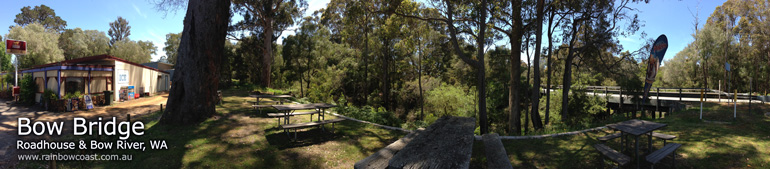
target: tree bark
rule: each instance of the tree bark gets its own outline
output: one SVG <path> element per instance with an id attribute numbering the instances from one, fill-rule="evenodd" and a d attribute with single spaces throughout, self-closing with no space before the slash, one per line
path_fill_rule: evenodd
<path id="1" fill-rule="evenodd" d="M 549 17 L 548 36 L 548 43 L 549 41 L 548 52 L 547 67 L 547 71 L 546 100 L 545 121 L 544 125 L 548 125 L 550 121 L 549 117 L 550 111 L 550 89 L 551 91 L 550 85 L 551 87 L 552 63 L 551 58 L 554 56 L 552 48 L 552 36 L 553 32 L 552 29 L 551 29 L 554 17 L 554 13 L 552 9 Z"/>
<path id="2" fill-rule="evenodd" d="M 487 5 L 487 0 L 482 0 L 480 8 L 480 15 L 479 22 L 482 24 L 479 24 L 479 33 L 477 40 L 477 56 L 478 60 L 477 79 L 479 93 L 478 94 L 479 103 L 478 106 L 481 124 L 480 130 L 481 134 L 485 134 L 489 132 L 488 128 L 486 108 L 486 86 L 485 71 L 486 73 L 484 58 L 484 47 L 486 27 L 486 23 L 487 11 L 485 10 Z"/>
<path id="3" fill-rule="evenodd" d="M 539 92 L 540 84 L 540 71 L 539 67 L 540 61 L 540 53 L 542 37 L 542 32 L 543 10 L 544 0 L 538 0 L 537 5 L 537 22 L 536 43 L 534 60 L 533 77 L 533 85 L 531 99 L 531 111 L 530 111 L 532 119 L 533 128 L 537 130 L 538 129 L 542 129 L 543 127 L 539 113 L 539 108 L 540 90 Z"/>
<path id="4" fill-rule="evenodd" d="M 578 21 L 573 21 L 572 28 L 570 44 L 569 45 L 567 58 L 565 60 L 565 65 L 563 77 L 563 81 L 562 106 L 562 121 L 565 122 L 569 115 L 568 116 L 569 104 L 568 106 L 569 100 L 569 92 L 571 85 L 571 67 L 572 61 L 574 57 L 574 51 L 573 51 L 576 35 L 577 37 L 577 31 Z"/>
<path id="5" fill-rule="evenodd" d="M 509 133 L 516 135 L 521 135 L 521 128 L 520 111 L 519 107 L 520 99 L 518 94 L 520 77 L 521 57 L 521 43 L 522 29 L 523 25 L 521 22 L 521 5 L 522 5 L 520 0 L 514 0 L 511 5 L 513 6 L 512 11 L 513 18 L 517 20 L 513 24 L 512 31 L 512 35 L 510 39 L 511 47 L 510 64 L 510 77 L 509 81 L 510 85 L 509 94 L 509 122 L 508 120 L 509 128 Z"/>
<path id="6" fill-rule="evenodd" d="M 261 60 L 262 62 L 261 66 L 262 69 L 260 79 L 261 77 L 262 86 L 267 87 L 271 87 L 271 67 L 273 59 L 273 51 L 272 47 L 273 37 L 273 18 L 265 18 L 266 25 L 264 26 L 263 39 L 263 56 Z M 272 10 L 268 10 L 268 16 L 272 16 Z"/>
<path id="7" fill-rule="evenodd" d="M 215 114 L 215 105 L 217 101 L 216 93 L 219 85 L 219 68 L 225 48 L 224 44 L 230 18 L 230 1 L 208 0 L 190 0 L 188 4 L 187 12 L 184 21 L 184 27 L 179 48 L 176 69 L 172 81 L 173 85 L 167 103 L 167 108 L 161 118 L 160 122 L 166 124 L 195 124 L 203 121 Z"/>

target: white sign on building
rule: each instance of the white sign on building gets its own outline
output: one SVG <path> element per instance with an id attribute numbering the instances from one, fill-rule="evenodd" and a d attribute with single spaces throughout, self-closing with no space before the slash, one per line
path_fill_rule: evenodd
<path id="1" fill-rule="evenodd" d="M 129 78 L 128 71 L 126 70 L 118 69 L 116 72 L 116 78 L 117 84 L 124 85 L 130 84 L 129 83 Z"/>

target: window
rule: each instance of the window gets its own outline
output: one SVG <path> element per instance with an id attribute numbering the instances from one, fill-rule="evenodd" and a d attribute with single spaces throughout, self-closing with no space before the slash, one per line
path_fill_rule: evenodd
<path id="1" fill-rule="evenodd" d="M 65 83 L 65 93 L 74 93 L 79 91 L 81 93 L 85 93 L 85 89 L 84 78 L 66 78 Z"/>

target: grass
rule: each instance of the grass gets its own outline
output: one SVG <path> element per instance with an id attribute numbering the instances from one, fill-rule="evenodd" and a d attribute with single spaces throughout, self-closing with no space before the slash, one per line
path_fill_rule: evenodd
<path id="1" fill-rule="evenodd" d="M 683 145 L 677 152 L 677 168 L 770 168 L 770 117 L 765 116 L 763 112 L 770 111 L 770 105 L 759 106 L 754 103 L 752 112 L 748 112 L 748 104 L 738 104 L 738 119 L 733 122 L 732 117 L 733 108 L 732 104 L 708 103 L 704 106 L 704 119 L 730 122 L 725 124 L 704 122 L 699 119 L 699 107 L 697 107 L 674 113 L 670 116 L 662 119 L 645 119 L 668 124 L 668 126 L 656 132 L 677 135 L 676 139 L 670 142 L 679 143 Z M 578 135 L 543 139 L 519 140 L 503 140 L 504 145 L 512 164 L 516 168 L 601 168 L 611 164 L 600 159 L 604 158 L 591 146 L 600 142 L 596 138 L 609 133 L 609 131 L 598 131 Z M 482 143 L 477 142 L 474 148 L 473 159 L 483 169 L 485 161 Z M 611 147 L 619 151 L 620 147 L 618 139 L 607 143 Z M 653 146 L 660 149 L 662 142 L 659 140 L 654 140 Z M 670 165 L 670 158 L 663 160 L 663 166 Z M 646 145 L 646 139 L 640 139 L 640 145 Z M 650 167 L 643 160 L 641 168 Z M 635 168 L 636 163 L 632 162 L 627 168 Z"/>
<path id="2" fill-rule="evenodd" d="M 250 99 L 245 91 L 224 91 L 224 104 L 217 107 L 217 115 L 195 126 L 179 126 L 158 124 L 157 120 L 161 113 L 157 112 L 141 118 L 147 128 L 143 136 L 131 136 L 130 141 L 166 140 L 169 150 L 152 150 L 148 149 L 144 152 L 137 150 L 109 150 L 57 151 L 62 154 L 133 154 L 133 161 L 60 161 L 55 164 L 58 168 L 324 168 L 351 168 L 355 162 L 368 156 L 404 135 L 404 133 L 386 130 L 355 122 L 347 121 L 337 124 L 335 134 L 317 128 L 300 130 L 297 141 L 291 141 L 287 135 L 277 128 L 278 120 L 265 117 L 252 110 L 246 101 Z M 698 119 L 699 114 L 698 105 L 686 110 L 674 113 L 662 119 L 645 119 L 668 124 L 664 129 L 656 131 L 679 136 L 671 142 L 684 144 L 677 152 L 677 168 L 769 168 L 770 162 L 770 117 L 765 116 L 764 112 L 770 111 L 770 105 L 763 105 L 760 110 L 748 112 L 748 105 L 738 105 L 739 114 L 737 120 L 732 120 L 732 105 L 715 103 L 709 103 L 704 106 L 704 119 L 715 121 L 724 121 L 729 123 L 714 123 L 704 122 Z M 610 131 L 596 131 L 583 134 L 542 139 L 518 140 L 503 140 L 504 145 L 509 158 L 515 168 L 599 168 L 610 164 L 591 146 L 599 142 L 595 138 L 605 135 Z M 476 141 L 472 157 L 472 168 L 486 168 L 483 143 Z M 23 161 L 17 168 L 47 168 L 50 163 L 46 161 Z M 116 141 L 117 137 L 96 138 L 89 137 L 62 136 L 56 140 L 97 139 L 107 141 Z M 306 122 L 310 117 L 304 115 L 291 118 L 293 122 Z M 612 148 L 619 149 L 618 139 L 607 143 Z M 626 119 L 617 116 L 608 119 L 607 123 Z M 656 139 L 653 146 L 660 148 L 662 142 Z M 670 164 L 670 158 L 661 162 L 666 165 Z M 640 145 L 646 145 L 645 139 L 640 139 Z M 635 168 L 635 162 L 631 163 L 627 168 Z M 43 151 L 38 154 L 52 153 L 50 151 Z M 644 161 L 641 167 L 649 167 Z"/>
<path id="3" fill-rule="evenodd" d="M 281 130 L 277 128 L 278 124 L 277 120 L 257 113 L 245 101 L 251 99 L 245 92 L 233 91 L 225 91 L 224 104 L 217 107 L 217 115 L 195 126 L 164 125 L 156 123 L 161 113 L 156 112 L 141 119 L 147 128 L 143 136 L 133 136 L 128 140 L 145 142 L 149 144 L 147 140 L 166 140 L 169 150 L 150 150 L 149 145 L 145 151 L 135 150 L 111 150 L 57 151 L 62 154 L 130 154 L 134 158 L 130 161 L 60 161 L 56 164 L 57 168 L 350 168 L 355 162 L 368 156 L 404 135 L 403 133 L 381 129 L 355 122 L 347 121 L 336 124 L 334 134 L 330 133 L 331 126 L 325 126 L 326 131 L 316 128 L 300 130 L 297 141 L 293 141 Z M 24 161 L 17 167 L 24 168 L 46 168 L 50 163 L 46 161 Z M 82 139 L 86 140 L 97 139 L 93 137 L 83 137 L 65 136 L 58 139 L 70 141 Z M 290 118 L 294 122 L 307 122 L 310 117 L 306 115 Z M 107 137 L 99 140 L 114 142 L 118 137 Z M 43 151 L 38 154 L 52 153 L 49 151 Z M 335 118 L 327 114 L 326 118 Z"/>

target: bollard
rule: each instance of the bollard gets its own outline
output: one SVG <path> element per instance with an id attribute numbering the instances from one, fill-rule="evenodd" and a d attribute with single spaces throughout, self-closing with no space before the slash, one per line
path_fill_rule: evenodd
<path id="1" fill-rule="evenodd" d="M 733 104 L 734 102 L 734 120 L 736 119 L 737 115 L 737 89 L 735 89 Z"/>
<path id="2" fill-rule="evenodd" d="M 160 104 L 160 110 L 162 114 L 163 111 L 163 104 Z"/>

